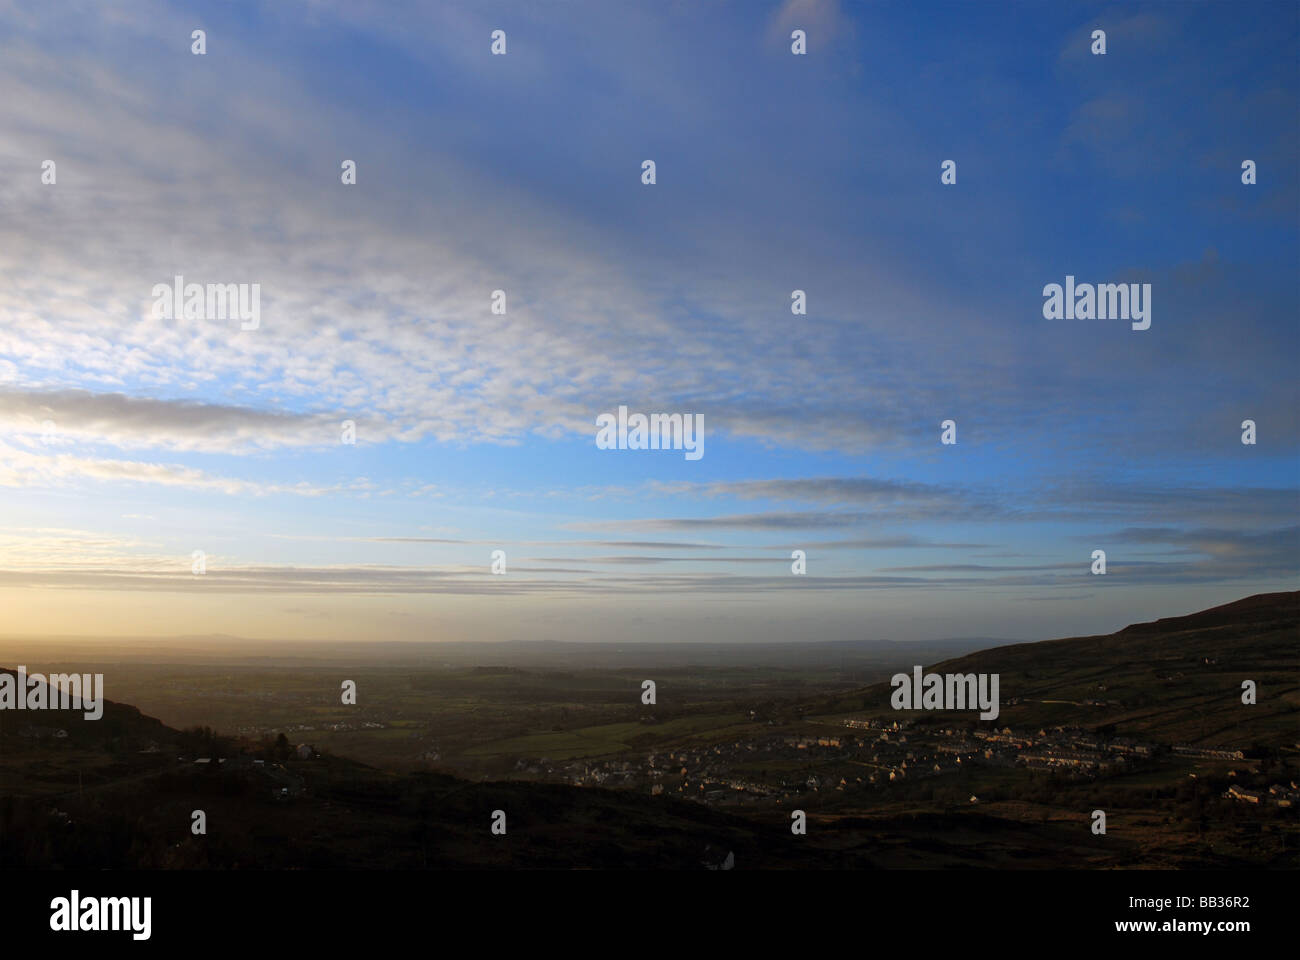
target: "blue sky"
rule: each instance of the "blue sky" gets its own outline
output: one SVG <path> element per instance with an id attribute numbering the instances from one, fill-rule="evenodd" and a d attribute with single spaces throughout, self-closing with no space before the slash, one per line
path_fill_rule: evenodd
<path id="1" fill-rule="evenodd" d="M 1297 452 L 1298 10 L 1294 4 L 859 4 L 795 0 L 782 3 L 293 3 L 0 5 L 0 232 L 0 594 L 16 634 L 233 634 L 266 638 L 911 639 L 969 635 L 1033 638 L 1095 632 L 1297 584 Z M 596 449 L 595 417 L 618 408 L 704 415 L 706 455 Z M 1116 320 L 1044 320 L 1042 288 L 1073 274 L 1081 283 L 1151 283 L 1151 329 Z M 260 283 L 261 323 L 153 318 L 151 289 L 178 274 L 195 283 Z M 807 32 L 808 55 L 791 55 L 791 30 Z M 790 314 L 793 289 L 807 291 L 808 315 Z M 958 444 L 939 444 L 944 419 L 957 421 Z M 1107 575 L 1090 574 L 1092 550 L 1107 551 Z M 339 443 L 341 420 L 357 422 L 357 444 Z M 508 553 L 505 577 L 487 570 L 496 548 Z M 808 552 L 807 576 L 790 573 L 794 549 Z M 207 54 L 191 54 L 191 30 L 206 30 Z M 1257 421 L 1258 443 L 1241 444 L 1242 420 Z M 1090 53 L 1092 30 L 1106 30 L 1107 54 Z M 507 32 L 506 56 L 489 52 L 494 29 Z M 957 162 L 957 184 L 940 184 L 941 162 Z M 507 314 L 490 313 L 494 289 L 506 290 Z M 357 184 L 339 183 L 346 159 L 357 162 Z M 1258 183 L 1240 182 L 1244 159 L 1256 161 Z M 208 572 L 192 576 L 192 551 L 204 550 Z M 41 183 L 42 161 L 57 162 L 57 183 Z M 653 187 L 639 180 L 645 159 L 658 165 Z"/>

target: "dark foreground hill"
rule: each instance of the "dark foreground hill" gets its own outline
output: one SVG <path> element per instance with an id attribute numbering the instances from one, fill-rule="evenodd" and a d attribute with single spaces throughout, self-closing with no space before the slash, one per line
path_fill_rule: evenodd
<path id="1" fill-rule="evenodd" d="M 275 743 L 239 743 L 203 730 L 177 731 L 127 705 L 106 702 L 102 719 L 89 720 L 76 710 L 0 711 L 0 866 L 11 868 L 421 869 L 432 868 L 598 868 L 717 869 L 727 858 L 748 868 L 810 868 L 822 865 L 820 855 L 794 840 L 782 822 L 762 826 L 690 802 L 624 792 L 525 782 L 478 783 L 430 772 L 398 776 L 338 757 L 316 755 L 306 760 L 278 754 Z M 505 814 L 505 835 L 491 832 L 497 810 Z M 204 814 L 206 834 L 192 833 L 196 810 Z"/>

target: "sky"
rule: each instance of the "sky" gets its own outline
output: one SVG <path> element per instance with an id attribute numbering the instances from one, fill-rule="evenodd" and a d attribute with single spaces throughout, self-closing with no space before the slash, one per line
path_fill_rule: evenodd
<path id="1" fill-rule="evenodd" d="M 139 3 L 0 3 L 0 633 L 130 637 L 231 635 L 263 639 L 738 641 L 1056 637 L 1097 633 L 1300 584 L 1300 393 L 1296 373 L 1300 295 L 1300 7 L 1293 3 L 1152 4 L 731 2 Z M 618 410 L 703 416 L 705 451 L 599 449 L 596 418 Z M 1044 287 L 1076 282 L 1150 284 L 1150 329 L 1119 319 L 1045 319 Z M 157 316 L 155 286 L 184 282 L 259 285 L 257 329 L 225 316 Z M 807 314 L 792 313 L 792 291 L 805 291 Z"/>

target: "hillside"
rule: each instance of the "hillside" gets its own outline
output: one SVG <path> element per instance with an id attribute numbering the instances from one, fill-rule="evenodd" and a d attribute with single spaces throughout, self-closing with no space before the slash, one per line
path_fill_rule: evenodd
<path id="1" fill-rule="evenodd" d="M 275 758 L 271 745 L 223 738 L 208 731 L 177 731 L 127 705 L 105 701 L 102 719 L 87 721 L 79 710 L 0 710 L 0 863 L 9 868 L 189 868 L 246 869 L 593 868 L 648 867 L 697 870 L 729 853 L 749 868 L 808 868 L 820 864 L 817 853 L 793 841 L 781 821 L 763 827 L 698 805 L 623 792 L 552 784 L 473 782 L 440 773 L 395 775 L 343 758 L 319 754 L 308 760 Z M 191 835 L 191 815 L 198 808 L 209 818 L 207 836 Z M 506 811 L 508 833 L 500 837 L 489 830 L 494 810 Z M 207 764 L 194 763 L 199 753 L 209 755 Z"/>
<path id="2" fill-rule="evenodd" d="M 1193 614 L 1131 625 L 1113 634 L 1006 645 L 927 665 L 927 673 L 999 673 L 1001 710 L 995 725 L 1074 725 L 1091 728 L 1114 726 L 1114 733 L 1166 743 L 1186 742 L 1206 746 L 1294 746 L 1300 739 L 1300 592 L 1261 594 Z M 837 714 L 851 711 L 861 715 L 899 718 L 890 706 L 891 687 L 886 683 L 816 701 L 806 707 L 808 713 Z M 919 711 L 906 714 L 917 723 L 969 721 L 973 714 Z M 1250 707 L 1240 702 L 1243 680 L 1253 680 L 1257 686 L 1257 703 Z"/>

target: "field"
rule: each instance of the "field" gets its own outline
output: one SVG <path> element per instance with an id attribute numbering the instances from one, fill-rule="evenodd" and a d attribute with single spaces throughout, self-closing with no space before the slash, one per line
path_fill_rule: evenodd
<path id="1" fill-rule="evenodd" d="M 15 711 L 0 712 L 0 822 L 9 825 L 9 855 L 29 863 L 58 863 L 63 856 L 98 856 L 101 829 L 124 844 L 100 853 L 140 865 L 309 865 L 572 864 L 691 865 L 721 836 L 755 863 L 769 866 L 922 867 L 1295 867 L 1300 859 L 1297 597 L 1288 593 L 1096 637 L 997 647 L 935 662 L 932 672 L 997 672 L 1001 678 L 1001 714 L 993 723 L 956 711 L 894 711 L 888 677 L 920 658 L 919 650 L 809 656 L 806 648 L 766 649 L 755 666 L 744 649 L 685 666 L 681 650 L 641 651 L 635 661 L 616 648 L 527 652 L 523 666 L 492 662 L 503 650 L 416 655 L 379 665 L 345 657 L 184 660 L 61 660 L 19 649 L 16 661 L 34 669 L 103 672 L 108 703 L 102 722 L 47 711 L 44 726 Z M 189 804 L 247 823 L 249 836 L 284 837 L 288 847 L 271 852 L 245 849 L 227 833 L 222 846 L 170 848 L 155 835 Z M 506 806 L 532 839 L 502 860 L 501 848 L 483 847 L 476 819 Z M 790 847 L 790 814 L 799 809 L 808 817 L 806 841 Z M 656 831 L 675 832 L 670 857 L 650 842 Z M 347 679 L 356 682 L 357 704 L 343 704 L 339 689 Z M 656 680 L 656 703 L 641 703 L 644 679 Z M 1244 679 L 1257 685 L 1257 703 L 1241 702 Z M 1187 755 L 1187 750 L 1227 749 L 1231 755 Z M 1106 814 L 1106 832 L 1093 831 L 1097 811 Z"/>

